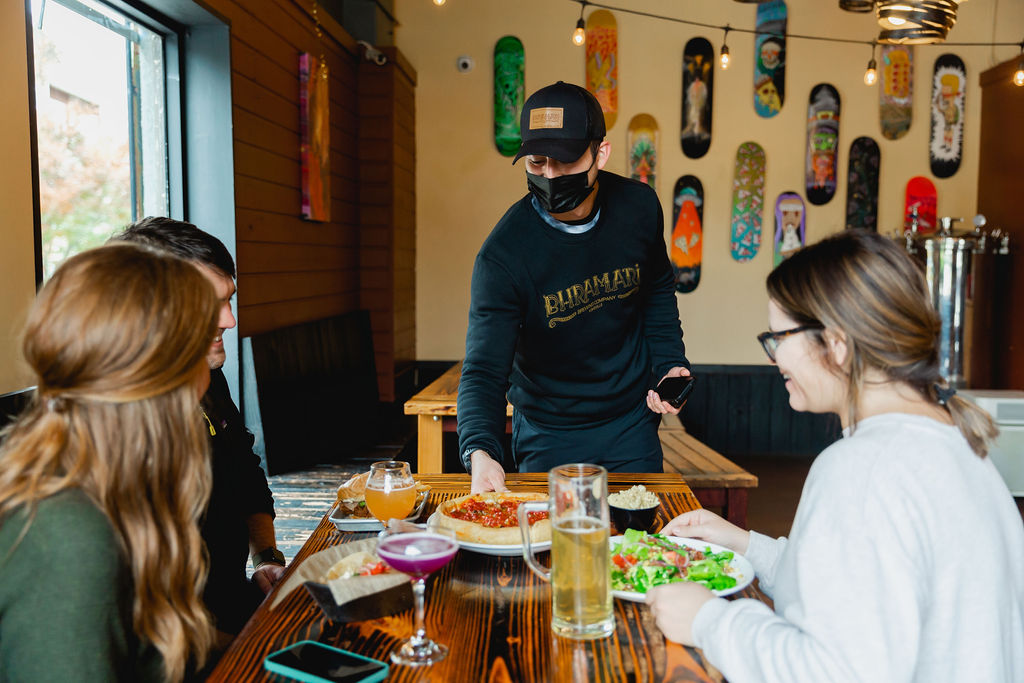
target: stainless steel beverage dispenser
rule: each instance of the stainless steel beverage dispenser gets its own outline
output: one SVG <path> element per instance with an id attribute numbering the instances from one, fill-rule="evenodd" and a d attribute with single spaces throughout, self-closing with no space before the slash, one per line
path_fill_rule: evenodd
<path id="1" fill-rule="evenodd" d="M 914 217 L 904 235 L 906 250 L 923 264 L 932 301 L 941 319 L 939 346 L 941 376 L 953 387 L 991 387 L 992 338 L 991 333 L 995 259 L 1008 254 L 1008 237 L 998 230 L 984 231 L 985 219 L 980 215 L 974 218 L 974 231 L 953 231 L 953 223 L 963 219 L 946 217 L 940 219 L 940 230 L 928 235 L 917 232 Z"/>

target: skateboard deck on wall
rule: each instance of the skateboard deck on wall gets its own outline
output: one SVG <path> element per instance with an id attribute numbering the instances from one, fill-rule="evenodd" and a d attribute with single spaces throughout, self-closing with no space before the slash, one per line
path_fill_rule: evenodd
<path id="1" fill-rule="evenodd" d="M 605 118 L 606 129 L 610 130 L 616 121 L 618 110 L 617 55 L 617 25 L 613 14 L 606 10 L 597 10 L 590 14 L 586 22 L 585 65 L 586 87 L 596 98 L 601 105 Z"/>
<path id="2" fill-rule="evenodd" d="M 762 117 L 769 118 L 775 116 L 782 109 L 785 93 L 785 74 L 787 11 L 784 0 L 772 0 L 758 5 L 756 12 L 756 25 L 754 79 L 754 107 L 757 114 Z"/>
<path id="3" fill-rule="evenodd" d="M 903 45 L 883 45 L 881 51 L 882 84 L 879 90 L 880 98 L 880 123 L 883 137 L 893 140 L 898 139 L 908 132 L 912 119 L 913 75 L 913 51 L 911 46 Z"/>
<path id="4" fill-rule="evenodd" d="M 851 143 L 848 164 L 846 211 L 846 228 L 862 228 L 877 232 L 878 188 L 879 183 L 880 153 L 877 143 L 871 137 L 858 137 Z"/>
<path id="5" fill-rule="evenodd" d="M 673 193 L 673 228 L 670 247 L 670 260 L 673 266 L 676 291 L 688 294 L 697 288 L 700 279 L 702 256 L 702 227 L 704 194 L 702 184 L 699 179 L 691 175 L 684 175 L 677 180 Z"/>
<path id="6" fill-rule="evenodd" d="M 654 118 L 647 114 L 637 114 L 630 121 L 627 132 L 627 141 L 629 176 L 634 179 L 648 184 L 651 188 L 656 190 L 656 179 L 658 160 L 657 154 L 659 133 L 657 124 Z"/>
<path id="7" fill-rule="evenodd" d="M 524 49 L 521 41 L 513 36 L 504 36 L 496 42 L 494 50 L 494 140 L 499 153 L 505 156 L 514 156 L 521 144 L 520 117 L 524 101 Z"/>
<path id="8" fill-rule="evenodd" d="M 937 197 L 935 185 L 928 179 L 922 176 L 915 176 L 908 181 L 905 194 L 905 229 L 909 229 L 913 221 L 913 217 L 916 215 L 919 233 L 928 234 L 934 232 L 936 228 L 936 213 Z"/>
<path id="9" fill-rule="evenodd" d="M 683 82 L 681 144 L 684 154 L 691 158 L 700 158 L 706 154 L 711 143 L 714 61 L 712 44 L 704 38 L 698 37 L 689 40 L 685 45 L 683 59 Z"/>
<path id="10" fill-rule="evenodd" d="M 731 221 L 731 254 L 734 259 L 741 262 L 750 260 L 757 254 L 761 241 L 763 194 L 765 175 L 765 152 L 756 142 L 745 142 L 740 145 L 737 151 L 734 176 Z"/>
<path id="11" fill-rule="evenodd" d="M 835 193 L 840 109 L 840 101 L 838 93 L 834 87 L 823 82 L 812 89 L 809 102 L 807 124 L 806 176 L 805 186 L 808 201 L 817 206 L 829 202 Z"/>
<path id="12" fill-rule="evenodd" d="M 794 192 L 785 192 L 779 195 L 775 205 L 774 265 L 776 266 L 805 245 L 805 206 L 803 200 L 799 194 Z"/>
<path id="13" fill-rule="evenodd" d="M 933 75 L 931 105 L 931 128 L 929 152 L 931 171 L 938 178 L 950 177 L 959 169 L 962 153 L 963 118 L 965 111 L 966 74 L 964 63 L 958 56 L 951 54 L 944 54 L 936 59 Z"/>

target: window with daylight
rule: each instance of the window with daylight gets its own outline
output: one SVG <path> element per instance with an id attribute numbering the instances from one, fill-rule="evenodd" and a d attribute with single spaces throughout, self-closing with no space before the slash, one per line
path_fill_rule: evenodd
<path id="1" fill-rule="evenodd" d="M 170 215 L 170 191 L 168 143 L 168 70 L 175 76 L 178 69 L 167 67 L 169 48 L 176 44 L 176 33 L 98 0 L 32 0 L 36 120 L 39 176 L 42 279 L 47 279 L 68 256 L 101 243 L 132 221 L 147 215 Z"/>

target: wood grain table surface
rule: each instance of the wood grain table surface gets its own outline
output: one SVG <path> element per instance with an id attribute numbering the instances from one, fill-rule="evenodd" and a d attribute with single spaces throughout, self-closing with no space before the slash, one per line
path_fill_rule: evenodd
<path id="1" fill-rule="evenodd" d="M 551 630 L 551 586 L 531 573 L 521 556 L 497 557 L 461 550 L 452 562 L 429 579 L 426 592 L 426 634 L 451 648 L 447 658 L 434 666 L 416 668 L 392 665 L 387 681 L 456 681 L 481 682 L 604 681 L 608 682 L 721 681 L 721 676 L 703 657 L 699 650 L 668 642 L 655 625 L 653 617 L 645 604 L 614 599 L 616 630 L 612 637 L 593 641 L 575 641 L 555 636 Z M 221 659 L 208 681 L 282 681 L 264 670 L 262 661 L 268 654 L 302 639 L 315 640 L 385 661 L 392 650 L 413 631 L 412 606 L 391 616 L 350 623 L 336 623 L 327 619 L 306 589 L 296 589 L 271 611 L 273 591 Z M 609 473 L 609 491 L 617 491 L 639 483 L 658 494 L 663 504 L 655 528 L 659 528 L 677 514 L 701 507 L 679 474 L 641 474 Z M 290 566 L 289 573 L 310 555 L 331 546 L 370 537 L 375 533 L 338 532 L 326 515 Z M 470 481 L 467 474 L 417 475 L 417 479 L 432 486 L 424 515 L 429 515 L 441 501 L 468 493 Z M 546 474 L 511 474 L 506 479 L 511 490 L 547 490 Z M 754 584 L 735 596 L 768 601 Z"/>

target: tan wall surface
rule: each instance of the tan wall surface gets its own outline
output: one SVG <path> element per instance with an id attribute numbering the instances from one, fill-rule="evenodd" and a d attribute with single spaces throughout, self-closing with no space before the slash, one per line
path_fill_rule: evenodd
<path id="1" fill-rule="evenodd" d="M 28 78 L 26 43 L 25 2 L 0 2 L 0 92 L 4 93 L 4 105 L 0 109 L 0 187 L 0 298 L 0 394 L 20 389 L 30 384 L 30 375 L 21 362 L 19 335 L 35 291 L 33 219 Z"/>
<path id="2" fill-rule="evenodd" d="M 838 187 L 835 197 L 824 206 L 807 205 L 807 238 L 811 242 L 844 227 L 849 143 L 862 134 L 876 139 L 881 149 L 879 228 L 888 233 L 901 225 L 905 182 L 914 175 L 930 176 L 928 161 L 930 78 L 935 58 L 952 51 L 964 60 L 968 77 L 964 154 L 960 170 L 949 179 L 936 180 L 939 214 L 971 217 L 976 210 L 980 100 L 979 72 L 1018 53 L 1018 48 L 918 46 L 915 53 L 914 116 L 910 132 L 898 141 L 883 139 L 878 122 L 878 88 L 862 83 L 870 47 L 790 39 L 787 46 L 786 100 L 781 112 L 771 120 L 757 117 L 752 106 L 753 35 L 729 33 L 732 68 L 714 74 L 713 142 L 707 155 L 695 161 L 684 156 L 679 146 L 682 51 L 687 39 L 704 35 L 719 49 L 723 32 L 618 13 L 620 113 L 608 136 L 614 148 L 608 170 L 624 174 L 626 127 L 635 113 L 652 113 L 662 128 L 658 189 L 668 221 L 671 217 L 671 191 L 676 178 L 687 173 L 700 177 L 705 189 L 703 270 L 698 290 L 678 297 L 689 359 L 699 363 L 765 363 L 754 335 L 767 327 L 763 281 L 771 267 L 773 211 L 777 195 L 792 188 L 803 194 L 806 104 L 812 86 L 827 81 L 837 88 L 842 99 Z M 527 93 L 559 79 L 583 84 L 583 51 L 568 40 L 579 14 L 579 4 L 565 0 L 451 0 L 441 9 L 426 0 L 396 0 L 396 43 L 417 70 L 417 357 L 422 360 L 459 358 L 463 355 L 472 263 L 478 248 L 502 213 L 526 191 L 524 172 L 496 151 L 492 137 L 493 46 L 502 35 L 515 35 L 524 42 Z M 734 154 L 739 144 L 750 139 L 764 146 L 767 158 L 762 251 L 749 263 L 736 263 L 729 254 L 729 221 Z M 949 35 L 949 42 L 1019 42 L 1024 31 L 1024 2 L 973 0 L 960 6 L 959 22 Z M 834 0 L 790 0 L 788 32 L 869 41 L 878 34 L 874 17 L 841 11 Z M 726 1 L 619 0 L 620 6 L 717 25 L 754 29 L 756 6 Z M 473 71 L 460 75 L 454 65 L 461 54 L 476 60 Z"/>

